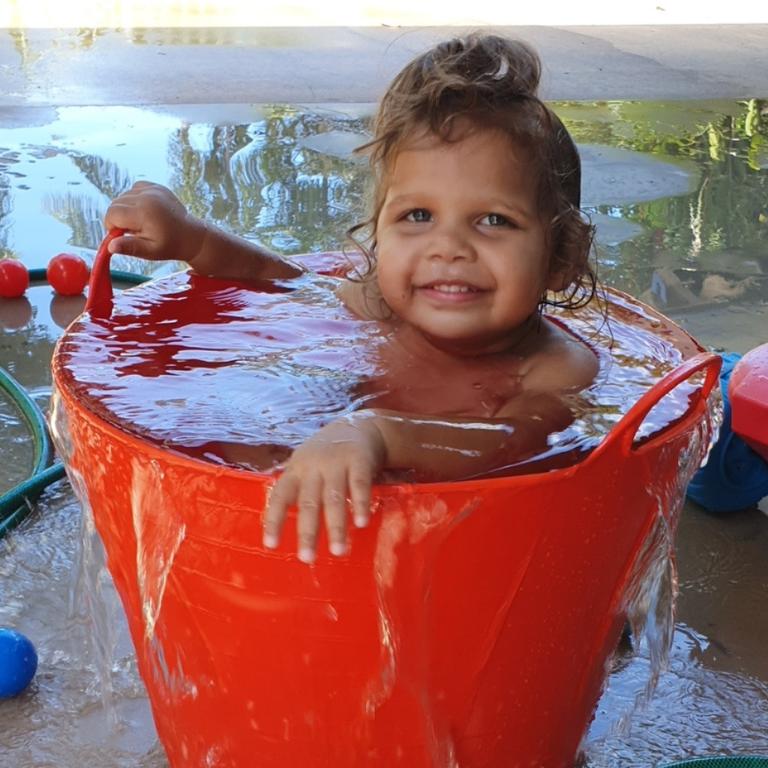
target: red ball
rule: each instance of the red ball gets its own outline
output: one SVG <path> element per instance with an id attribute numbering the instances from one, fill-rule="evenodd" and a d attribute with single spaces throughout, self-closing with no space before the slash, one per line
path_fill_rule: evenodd
<path id="1" fill-rule="evenodd" d="M 52 258 L 47 266 L 46 276 L 49 283 L 58 294 L 66 296 L 73 296 L 81 294 L 88 282 L 89 276 L 89 269 L 85 261 L 77 255 L 68 253 L 60 253 Z"/>
<path id="2" fill-rule="evenodd" d="M 17 298 L 22 296 L 25 292 L 29 285 L 29 274 L 27 269 L 19 260 L 8 258 L 0 259 L 0 297 L 7 298 Z"/>

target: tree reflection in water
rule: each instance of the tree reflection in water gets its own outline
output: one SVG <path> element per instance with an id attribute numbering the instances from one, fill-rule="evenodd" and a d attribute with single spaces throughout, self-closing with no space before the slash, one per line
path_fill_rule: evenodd
<path id="1" fill-rule="evenodd" d="M 754 276 L 753 294 L 766 296 L 768 263 L 768 100 L 751 99 L 737 104 L 620 102 L 595 105 L 566 105 L 566 122 L 578 142 L 600 143 L 650 154 L 667 161 L 693 164 L 698 172 L 696 185 L 689 195 L 665 198 L 624 206 L 597 206 L 592 212 L 617 216 L 641 224 L 645 232 L 604 253 L 602 276 L 605 281 L 637 295 L 649 287 L 654 269 L 670 267 L 683 274 L 692 289 L 698 291 L 707 274 L 716 273 L 735 279 Z"/>
<path id="2" fill-rule="evenodd" d="M 275 106 L 263 120 L 249 125 L 209 127 L 203 136 L 198 130 L 193 143 L 188 125 L 172 136 L 169 152 L 174 171 L 170 184 L 192 213 L 230 231 L 236 232 L 283 253 L 301 253 L 340 247 L 345 231 L 361 214 L 366 171 L 348 158 L 319 153 L 305 147 L 302 142 L 305 138 L 332 130 L 340 130 L 362 135 L 366 123 L 359 119 L 344 119 L 301 112 L 289 107 Z"/>
<path id="3" fill-rule="evenodd" d="M 8 238 L 10 227 L 10 215 L 12 208 L 10 185 L 5 169 L 5 164 L 1 155 L 0 158 L 0 258 L 12 255 L 8 246 Z"/>
<path id="4" fill-rule="evenodd" d="M 171 177 L 155 179 L 169 185 L 192 214 L 286 254 L 332 249 L 342 246 L 345 230 L 359 219 L 364 205 L 365 169 L 348 157 L 320 153 L 302 145 L 305 138 L 338 130 L 365 139 L 366 122 L 362 119 L 304 113 L 289 107 L 277 106 L 267 109 L 265 119 L 250 124 L 232 125 L 183 124 L 168 137 L 167 151 Z M 102 195 L 101 200 L 84 193 L 52 194 L 47 203 L 48 212 L 71 229 L 71 245 L 94 250 L 103 236 L 103 217 L 110 200 L 133 184 L 131 172 L 100 156 L 68 152 L 84 176 Z"/>
<path id="5" fill-rule="evenodd" d="M 603 246 L 601 276 L 606 282 L 639 295 L 648 288 L 655 270 L 667 267 L 701 277 L 711 270 L 735 277 L 768 272 L 765 255 L 768 232 L 768 120 L 766 102 L 755 99 L 740 103 L 564 103 L 554 105 L 581 144 L 602 144 L 647 153 L 694 168 L 695 187 L 690 194 L 628 205 L 597 206 L 590 211 L 641 224 L 643 233 L 614 246 Z M 331 111 L 314 113 L 283 105 L 262 107 L 260 120 L 250 123 L 219 125 L 199 123 L 182 123 L 165 138 L 168 167 L 159 170 L 156 180 L 169 185 L 194 214 L 286 255 L 341 247 L 346 229 L 362 217 L 367 179 L 366 166 L 349 157 L 349 146 L 365 138 L 368 119 Z M 65 148 L 65 152 L 101 196 L 76 191 L 49 196 L 48 211 L 72 230 L 71 245 L 94 250 L 103 235 L 102 218 L 109 201 L 132 184 L 132 170 L 106 158 Z M 7 242 L 7 219 L 11 204 L 7 185 L 0 179 L 0 242 Z M 337 152 L 312 149 L 312 137 L 345 136 Z M 150 272 L 158 267 L 132 263 L 120 267 Z"/>

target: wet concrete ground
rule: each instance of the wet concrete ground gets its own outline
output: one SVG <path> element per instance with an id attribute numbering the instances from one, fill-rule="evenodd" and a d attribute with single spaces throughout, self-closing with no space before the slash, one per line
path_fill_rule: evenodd
<path id="1" fill-rule="evenodd" d="M 467 30 L 455 27 L 365 27 L 263 28 L 153 29 L 10 30 L 0 34 L 1 119 L 7 119 L 9 107 L 50 107 L 59 105 L 299 102 L 375 102 L 391 77 L 409 59 L 438 40 Z M 589 26 L 569 27 L 546 26 L 498 27 L 499 32 L 528 41 L 538 49 L 544 62 L 543 96 L 555 100 L 644 99 L 694 99 L 768 96 L 768 25 L 717 25 L 626 26 L 622 27 Z"/>
<path id="2" fill-rule="evenodd" d="M 267 101 L 292 103 L 373 102 L 394 70 L 418 51 L 456 29 L 298 28 L 290 29 L 116 31 L 112 30 L 67 30 L 0 31 L 0 126 L 25 128 L 43 123 L 62 105 L 170 105 L 168 109 L 189 112 L 194 104 L 209 114 Z M 725 517 L 710 516 L 688 503 L 677 536 L 682 594 L 678 606 L 679 629 L 670 672 L 648 710 L 637 717 L 630 737 L 608 739 L 609 749 L 592 764 L 614 768 L 637 764 L 637 754 L 663 754 L 677 757 L 743 751 L 768 753 L 768 670 L 764 654 L 768 628 L 763 607 L 768 596 L 768 570 L 765 566 L 768 519 L 756 509 Z M 768 25 L 702 27 L 526 27 L 501 30 L 530 41 L 540 50 L 546 66 L 545 96 L 561 100 L 732 97 L 768 96 Z M 670 314 L 705 344 L 723 350 L 743 352 L 768 338 L 766 305 L 741 306 L 712 304 Z M 661 184 L 663 177 L 645 157 L 585 156 L 587 190 L 601 201 L 607 192 L 633 199 L 642 183 Z M 616 679 L 601 705 L 603 712 L 624 706 L 621 679 Z M 603 737 L 599 715 L 590 743 L 598 744 Z M 19 735 L 25 738 L 23 720 L 10 718 Z M 46 764 L 40 752 L 25 768 Z M 45 711 L 28 713 L 46 723 Z M 41 684 L 50 687 L 56 683 L 44 674 Z M 50 735 L 50 743 L 60 739 L 57 732 Z M 662 753 L 664 742 L 676 745 Z"/>

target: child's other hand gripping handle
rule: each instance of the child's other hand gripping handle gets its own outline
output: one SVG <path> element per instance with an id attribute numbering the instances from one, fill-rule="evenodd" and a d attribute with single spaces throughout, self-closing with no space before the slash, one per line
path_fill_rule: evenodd
<path id="1" fill-rule="evenodd" d="M 209 225 L 189 214 L 180 200 L 167 188 L 158 184 L 141 181 L 113 201 L 104 217 L 107 230 L 120 229 L 127 233 L 112 240 L 109 247 L 111 253 L 120 253 L 150 260 L 185 260 L 197 273 L 209 276 L 236 280 L 289 279 L 302 274 L 301 269 L 255 244 Z"/>
<path id="2" fill-rule="evenodd" d="M 129 233 L 114 239 L 109 245 L 110 253 L 120 253 L 150 260 L 178 260 L 193 261 L 201 248 L 206 235 L 206 227 L 204 223 L 188 214 L 185 207 L 169 189 L 158 184 L 141 181 L 134 184 L 131 189 L 114 200 L 105 214 L 105 225 L 108 230 L 117 228 Z"/>

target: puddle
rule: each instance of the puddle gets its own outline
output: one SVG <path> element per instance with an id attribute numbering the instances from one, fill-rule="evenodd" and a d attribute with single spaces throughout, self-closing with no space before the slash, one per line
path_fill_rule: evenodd
<path id="1" fill-rule="evenodd" d="M 365 167 L 348 154 L 365 137 L 369 106 L 329 105 L 309 111 L 287 106 L 176 105 L 146 109 L 121 107 L 0 110 L 0 254 L 21 258 L 29 267 L 44 267 L 51 256 L 66 249 L 91 260 L 103 234 L 101 220 L 111 198 L 140 178 L 169 184 L 195 213 L 285 254 L 339 248 L 341 233 L 361 216 L 366 188 Z M 695 328 L 702 342 L 741 352 L 764 334 L 768 284 L 768 119 L 765 102 L 555 104 L 584 152 L 585 205 L 598 226 L 599 273 L 604 281 L 643 298 Z M 635 714 L 629 733 L 612 730 L 646 682 L 648 659 L 642 654 L 621 664 L 611 678 L 586 743 L 591 768 L 651 765 L 696 754 L 768 753 L 768 665 L 764 660 L 768 582 L 764 565 L 768 533 L 765 516 L 756 511 L 719 519 L 687 506 L 678 536 L 680 596 L 670 667 L 646 709 Z M 19 700 L 0 703 L 0 748 L 18 768 L 81 764 L 112 768 L 163 768 L 165 761 L 154 740 L 146 704 L 124 631 L 110 672 L 118 726 L 113 729 L 100 701 L 97 670 L 82 621 L 66 612 L 80 523 L 72 494 L 62 485 L 43 497 L 39 515 L 0 544 L 0 625 L 13 625 L 35 638 L 42 661 L 34 687 Z M 77 300 L 61 301 L 45 286 L 35 286 L 22 301 L 0 302 L 0 362 L 44 405 L 50 392 L 49 360 L 55 338 L 81 308 Z M 0 488 L 11 487 L 28 469 L 32 454 L 14 409 L 0 398 L 3 457 Z M 164 274 L 179 268 L 178 263 L 152 264 L 115 258 L 115 269 Z"/>

